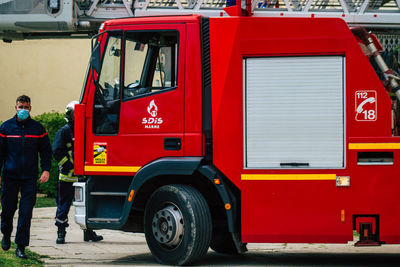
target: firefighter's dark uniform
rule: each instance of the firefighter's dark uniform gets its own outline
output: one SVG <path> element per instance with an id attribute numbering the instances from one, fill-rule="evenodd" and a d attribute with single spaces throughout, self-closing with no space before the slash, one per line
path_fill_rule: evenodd
<path id="1" fill-rule="evenodd" d="M 73 161 L 74 147 L 73 143 L 74 137 L 73 121 L 70 119 L 66 125 L 59 129 L 53 142 L 53 155 L 59 166 L 59 177 L 57 195 L 56 203 L 57 202 L 56 220 L 55 224 L 58 228 L 58 233 L 57 244 L 64 244 L 66 232 L 65 229 L 69 226 L 68 221 L 68 215 L 74 196 L 74 191 L 73 182 L 78 181 L 78 177 L 74 175 L 74 166 Z M 103 236 L 98 236 L 93 230 L 84 230 L 84 241 L 92 241 L 96 242 L 102 240 Z"/>
<path id="2" fill-rule="evenodd" d="M 19 205 L 19 215 L 15 243 L 24 247 L 29 245 L 30 233 L 30 227 L 32 215 L 32 211 L 36 201 L 36 197 L 38 173 L 38 154 L 40 154 L 40 162 L 42 171 L 50 171 L 51 165 L 51 147 L 47 133 L 42 125 L 29 117 L 23 121 L 18 121 L 16 115 L 2 124 L 0 128 L 0 169 L 2 169 L 2 191 L 1 201 L 2 205 L 1 220 L 1 231 L 5 237 L 10 237 L 13 229 L 13 219 L 17 206 L 19 189 L 21 192 L 21 197 Z"/>
<path id="3" fill-rule="evenodd" d="M 73 128 L 70 124 L 66 124 L 66 125 L 59 129 L 57 133 L 53 142 L 53 155 L 58 163 L 59 167 L 59 177 L 57 194 L 57 198 L 56 200 L 57 204 L 56 221 L 55 225 L 60 228 L 63 228 L 64 231 L 68 225 L 68 215 L 73 199 L 74 195 L 74 191 L 73 182 L 78 181 L 78 177 L 74 175 L 73 152 Z"/>

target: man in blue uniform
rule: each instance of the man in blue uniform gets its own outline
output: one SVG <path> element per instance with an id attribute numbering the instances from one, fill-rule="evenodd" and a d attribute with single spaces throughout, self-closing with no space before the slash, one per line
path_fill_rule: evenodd
<path id="1" fill-rule="evenodd" d="M 19 214 L 15 242 L 17 245 L 16 256 L 20 258 L 26 258 L 24 250 L 29 244 L 31 219 L 33 210 L 36 200 L 38 169 L 38 153 L 40 156 L 40 162 L 42 173 L 39 179 L 41 183 L 47 182 L 49 178 L 49 173 L 51 166 L 51 147 L 47 133 L 42 125 L 38 122 L 32 119 L 29 114 L 31 110 L 31 101 L 28 96 L 23 95 L 17 98 L 15 109 L 17 113 L 14 117 L 3 123 L 0 128 L 0 172 L 2 168 L 2 177 L 1 202 L 2 206 L 1 221 L 1 231 L 3 235 L 1 245 L 3 250 L 9 250 L 11 243 L 10 239 L 13 228 L 13 219 L 17 206 L 19 189 L 21 192 L 21 198 L 19 204 Z"/>
<path id="2" fill-rule="evenodd" d="M 74 149 L 73 143 L 74 139 L 74 106 L 79 103 L 76 101 L 72 101 L 67 105 L 65 117 L 67 124 L 58 130 L 58 131 L 53 142 L 53 154 L 59 166 L 59 178 L 56 202 L 57 202 L 56 222 L 55 224 L 58 228 L 56 244 L 64 244 L 65 242 L 66 229 L 68 226 L 68 215 L 74 196 L 74 191 L 73 182 L 78 181 L 78 177 L 74 175 L 73 153 Z M 84 241 L 92 241 L 96 242 L 102 240 L 103 236 L 98 236 L 93 230 L 84 230 Z"/>

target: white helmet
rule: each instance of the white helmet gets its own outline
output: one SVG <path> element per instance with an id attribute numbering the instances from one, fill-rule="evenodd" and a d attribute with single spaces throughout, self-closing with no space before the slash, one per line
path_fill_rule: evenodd
<path id="1" fill-rule="evenodd" d="M 71 102 L 67 104 L 65 111 L 65 119 L 68 123 L 72 123 L 74 120 L 74 109 L 76 104 L 80 104 L 79 103 L 78 101 L 71 101 Z"/>

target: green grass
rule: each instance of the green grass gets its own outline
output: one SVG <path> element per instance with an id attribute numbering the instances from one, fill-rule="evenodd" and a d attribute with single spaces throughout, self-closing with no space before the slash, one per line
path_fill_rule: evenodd
<path id="1" fill-rule="evenodd" d="M 14 267 L 27 266 L 44 266 L 44 262 L 41 258 L 47 257 L 46 256 L 42 256 L 36 253 L 29 250 L 30 249 L 25 249 L 25 253 L 27 257 L 25 260 L 17 258 L 15 255 L 15 251 L 16 247 L 15 243 L 12 243 L 11 249 L 8 251 L 4 251 L 0 249 L 0 266 Z M 56 203 L 55 198 L 41 197 L 37 197 L 35 208 L 50 207 L 55 207 Z M 1 203 L 0 208 L 1 210 Z"/>
<path id="2" fill-rule="evenodd" d="M 55 207 L 56 206 L 56 202 L 55 198 L 43 197 L 37 197 L 36 204 L 35 203 L 35 208 L 51 207 Z"/>
<path id="3" fill-rule="evenodd" d="M 14 267 L 27 266 L 44 266 L 44 261 L 40 258 L 43 258 L 38 254 L 29 250 L 30 249 L 25 249 L 25 254 L 27 258 L 28 259 L 21 259 L 16 257 L 15 255 L 15 251 L 16 247 L 15 243 L 12 243 L 10 250 L 6 251 L 4 251 L 0 249 L 0 266 Z"/>

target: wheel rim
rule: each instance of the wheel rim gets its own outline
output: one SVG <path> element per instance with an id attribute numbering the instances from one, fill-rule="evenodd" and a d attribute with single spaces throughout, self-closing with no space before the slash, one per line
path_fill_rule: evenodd
<path id="1" fill-rule="evenodd" d="M 152 232 L 155 239 L 164 247 L 168 249 L 173 249 L 177 247 L 181 242 L 183 238 L 184 230 L 184 226 L 183 217 L 181 212 L 179 208 L 175 205 L 171 203 L 167 203 L 164 207 L 155 213 L 152 220 Z"/>

